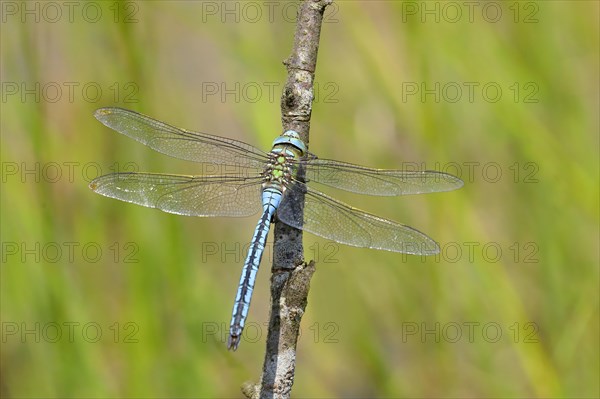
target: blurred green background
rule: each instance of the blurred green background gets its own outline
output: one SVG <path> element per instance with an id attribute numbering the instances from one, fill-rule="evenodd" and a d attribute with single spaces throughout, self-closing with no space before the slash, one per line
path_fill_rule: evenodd
<path id="1" fill-rule="evenodd" d="M 441 256 L 427 258 L 342 246 L 305 234 L 306 258 L 318 261 L 298 349 L 294 397 L 480 397 L 599 397 L 599 260 L 598 135 L 599 5 L 598 1 L 496 2 L 339 1 L 324 15 L 309 149 L 320 156 L 384 168 L 425 167 L 461 175 L 466 187 L 456 192 L 398 198 L 377 198 L 327 191 L 343 201 L 418 228 L 440 242 Z M 180 217 L 94 195 L 86 186 L 93 177 L 118 170 L 200 173 L 199 165 L 165 157 L 99 124 L 91 114 L 96 108 L 115 105 L 139 111 L 177 126 L 244 140 L 266 150 L 281 131 L 279 101 L 286 73 L 281 61 L 290 54 L 297 2 L 7 2 L 1 2 L 1 70 L 2 90 L 1 305 L 2 337 L 0 391 L 3 397 L 43 398 L 114 397 L 239 397 L 241 383 L 260 378 L 268 316 L 270 253 L 264 256 L 245 334 L 237 353 L 227 352 L 225 342 L 236 285 L 257 217 L 209 219 Z"/>

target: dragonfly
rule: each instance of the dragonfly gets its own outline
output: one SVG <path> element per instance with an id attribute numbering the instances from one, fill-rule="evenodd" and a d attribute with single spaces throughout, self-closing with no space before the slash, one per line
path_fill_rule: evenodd
<path id="1" fill-rule="evenodd" d="M 458 177 L 442 172 L 374 169 L 340 161 L 321 159 L 309 152 L 297 132 L 289 129 L 275 139 L 270 151 L 266 152 L 241 141 L 178 128 L 139 113 L 121 108 L 99 108 L 94 115 L 102 124 L 163 154 L 188 161 L 221 166 L 218 174 L 183 175 L 158 173 L 120 172 L 97 177 L 88 185 L 93 191 L 101 195 L 174 214 L 205 217 L 244 217 L 261 213 L 243 267 L 233 308 L 227 347 L 235 351 L 239 345 L 249 308 L 256 277 L 271 223 L 276 221 L 345 245 L 419 255 L 431 255 L 439 253 L 439 246 L 433 239 L 413 228 L 354 208 L 311 187 L 307 183 L 316 183 L 355 193 L 379 196 L 393 196 L 450 191 L 461 187 L 464 183 Z"/>

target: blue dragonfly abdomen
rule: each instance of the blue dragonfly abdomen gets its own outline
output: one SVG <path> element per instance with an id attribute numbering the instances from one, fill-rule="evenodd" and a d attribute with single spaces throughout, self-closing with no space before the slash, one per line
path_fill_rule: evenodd
<path id="1" fill-rule="evenodd" d="M 280 202 L 282 194 L 280 190 L 274 189 L 268 189 L 263 192 L 263 202 L 264 210 L 257 224 L 243 268 L 233 308 L 232 317 L 230 324 L 230 332 L 228 342 L 228 348 L 236 350 L 245 324 L 255 283 L 258 270 L 265 247 L 267 237 L 273 216 Z"/>

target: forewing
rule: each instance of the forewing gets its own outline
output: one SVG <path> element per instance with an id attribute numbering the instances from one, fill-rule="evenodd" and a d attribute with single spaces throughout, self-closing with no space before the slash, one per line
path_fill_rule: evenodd
<path id="1" fill-rule="evenodd" d="M 257 177 L 253 178 L 198 176 L 194 176 L 142 173 L 115 173 L 96 178 L 89 185 L 92 190 L 101 195 L 152 208 L 156 208 L 169 213 L 191 216 L 248 216 L 257 213 L 261 206 L 260 192 L 261 186 L 261 179 Z"/>
<path id="2" fill-rule="evenodd" d="M 312 181 L 340 189 L 361 194 L 384 196 L 391 196 L 449 191 L 462 187 L 463 183 L 461 179 L 447 173 L 432 171 L 415 171 L 375 169 L 332 160 L 313 159 L 306 161 L 306 181 Z"/>
<path id="3" fill-rule="evenodd" d="M 177 128 L 139 113 L 119 108 L 99 108 L 95 113 L 95 117 L 106 126 L 134 139 L 161 153 L 177 158 L 197 162 L 229 165 L 247 168 L 262 169 L 265 162 L 265 153 L 255 147 L 240 141 Z"/>

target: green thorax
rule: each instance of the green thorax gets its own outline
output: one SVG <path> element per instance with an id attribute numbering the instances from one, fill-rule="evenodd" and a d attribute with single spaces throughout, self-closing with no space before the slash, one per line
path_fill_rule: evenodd
<path id="1" fill-rule="evenodd" d="M 264 186 L 274 186 L 283 189 L 293 176 L 294 169 L 293 165 L 307 153 L 307 149 L 305 144 L 299 137 L 298 133 L 290 130 L 278 137 L 274 140 L 272 149 L 269 154 L 270 160 L 262 173 L 266 180 Z"/>

